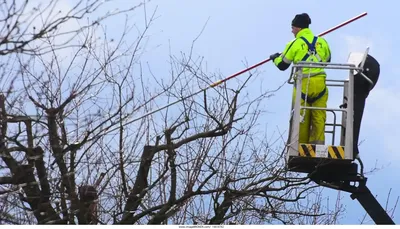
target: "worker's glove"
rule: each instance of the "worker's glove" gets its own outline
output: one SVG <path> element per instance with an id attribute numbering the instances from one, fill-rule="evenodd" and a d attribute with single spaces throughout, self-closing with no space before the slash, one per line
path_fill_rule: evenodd
<path id="1" fill-rule="evenodd" d="M 274 60 L 275 59 L 280 56 L 280 53 L 276 53 L 271 55 L 270 54 L 270 58 L 273 62 Z"/>

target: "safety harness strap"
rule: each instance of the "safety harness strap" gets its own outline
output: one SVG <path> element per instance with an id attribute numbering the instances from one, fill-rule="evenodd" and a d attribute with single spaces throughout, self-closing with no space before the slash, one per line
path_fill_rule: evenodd
<path id="1" fill-rule="evenodd" d="M 315 47 L 316 42 L 318 38 L 319 37 L 314 36 L 312 43 L 310 44 L 306 38 L 302 37 L 299 37 L 307 44 L 308 48 L 308 51 L 306 55 L 302 58 L 302 61 L 306 61 L 310 55 L 315 55 L 317 57 L 318 61 L 321 61 L 321 59 L 317 53 Z"/>
<path id="2" fill-rule="evenodd" d="M 307 101 L 306 101 L 307 103 L 312 104 L 323 96 L 326 92 L 326 86 L 323 91 L 322 91 L 315 97 L 313 97 L 307 96 Z M 301 97 L 305 102 L 306 98 L 306 93 L 305 95 L 302 91 L 301 96 Z"/>
<path id="3" fill-rule="evenodd" d="M 315 46 L 318 38 L 317 36 L 314 36 L 311 45 L 305 37 L 299 37 L 307 44 L 308 48 L 308 51 L 304 57 L 303 56 L 302 61 L 306 61 L 310 56 L 311 55 L 315 56 L 318 60 L 320 62 L 322 61 L 318 54 L 317 54 Z M 312 104 L 323 96 L 326 92 L 326 86 L 323 91 L 322 91 L 315 97 L 305 96 L 307 95 L 302 92 L 301 94 L 301 98 L 305 101 L 310 104 Z M 322 73 L 318 73 L 314 75 L 318 75 Z M 307 98 L 307 102 L 306 100 Z"/>

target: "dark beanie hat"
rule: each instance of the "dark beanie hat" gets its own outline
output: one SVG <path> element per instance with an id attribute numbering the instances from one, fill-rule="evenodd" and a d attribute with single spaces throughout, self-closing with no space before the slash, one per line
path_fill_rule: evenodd
<path id="1" fill-rule="evenodd" d="M 311 19 L 307 13 L 303 13 L 301 14 L 297 14 L 293 20 L 292 21 L 292 26 L 300 28 L 308 28 L 311 23 Z"/>

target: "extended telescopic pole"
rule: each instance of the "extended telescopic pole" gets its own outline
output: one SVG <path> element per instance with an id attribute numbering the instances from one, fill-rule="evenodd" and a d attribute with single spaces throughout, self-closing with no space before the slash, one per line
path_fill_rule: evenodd
<path id="1" fill-rule="evenodd" d="M 171 103 L 169 103 L 159 108 L 149 112 L 139 117 L 129 121 L 124 124 L 128 124 L 132 123 L 148 116 L 162 110 L 175 104 L 185 100 L 202 92 L 219 85 L 235 77 L 253 69 L 262 65 L 270 61 L 270 58 L 269 58 L 265 60 L 245 69 L 230 76 L 226 78 L 213 83 L 206 87 L 194 93 L 175 101 Z M 318 36 L 323 36 L 346 25 L 367 15 L 367 12 L 365 12 L 361 14 L 346 21 L 319 34 Z M 110 132 L 114 130 L 114 129 L 106 131 L 106 132 Z M 117 129 L 119 128 L 114 128 Z"/>

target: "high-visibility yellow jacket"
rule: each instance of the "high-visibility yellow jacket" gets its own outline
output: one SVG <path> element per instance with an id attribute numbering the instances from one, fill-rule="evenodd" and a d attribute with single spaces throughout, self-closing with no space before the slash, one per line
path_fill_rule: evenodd
<path id="1" fill-rule="evenodd" d="M 320 37 L 316 37 L 309 28 L 304 28 L 298 32 L 295 39 L 289 42 L 280 56 L 274 59 L 274 63 L 281 71 L 285 70 L 289 67 L 292 62 L 296 63 L 300 61 L 326 62 L 330 62 L 331 58 L 331 54 L 329 46 L 327 42 L 324 38 Z M 307 74 L 311 73 L 311 76 L 319 75 L 326 76 L 326 74 L 322 68 L 303 68 L 303 74 Z M 315 55 L 310 55 L 309 50 L 312 50 L 313 47 L 315 47 Z"/>

